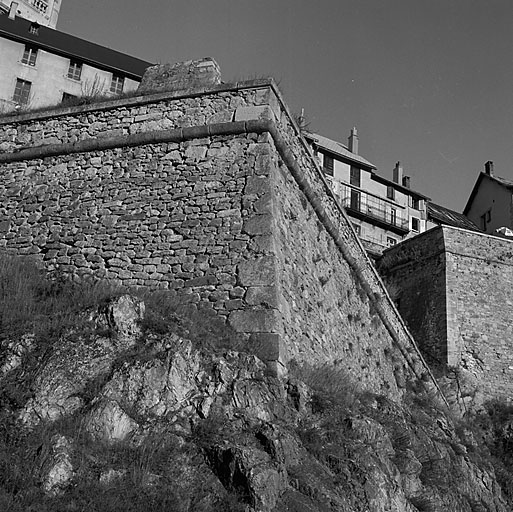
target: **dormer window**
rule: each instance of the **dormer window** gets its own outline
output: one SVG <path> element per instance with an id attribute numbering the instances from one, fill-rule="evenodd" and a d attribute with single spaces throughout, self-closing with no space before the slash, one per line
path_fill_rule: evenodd
<path id="1" fill-rule="evenodd" d="M 21 61 L 22 63 L 30 66 L 34 66 L 36 65 L 37 53 L 38 49 L 32 46 L 26 45 L 24 51 Z"/>
<path id="2" fill-rule="evenodd" d="M 70 62 L 67 75 L 68 78 L 79 81 L 81 78 L 82 66 L 82 62 L 74 60 L 70 60 Z"/>

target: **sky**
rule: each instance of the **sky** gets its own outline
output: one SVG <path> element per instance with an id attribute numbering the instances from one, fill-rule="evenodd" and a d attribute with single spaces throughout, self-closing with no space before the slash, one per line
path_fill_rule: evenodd
<path id="1" fill-rule="evenodd" d="M 352 126 L 358 129 L 360 154 L 376 165 L 379 174 L 391 179 L 395 162 L 400 161 L 411 180 L 411 187 L 436 202 L 457 211 L 463 210 L 473 186 L 486 161 L 493 160 L 496 175 L 513 180 L 513 2 L 508 0 L 109 0 L 63 0 L 57 29 L 154 63 L 171 63 L 211 56 L 220 64 L 223 82 L 265 77 L 275 78 L 291 111 L 300 112 L 303 108 L 311 130 L 346 144 Z"/>

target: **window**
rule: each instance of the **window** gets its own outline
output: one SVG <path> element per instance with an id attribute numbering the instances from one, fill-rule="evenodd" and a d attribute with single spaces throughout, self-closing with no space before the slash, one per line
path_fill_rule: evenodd
<path id="1" fill-rule="evenodd" d="M 31 87 L 32 83 L 28 81 L 21 79 L 17 78 L 13 97 L 13 101 L 21 105 L 25 105 L 29 104 Z"/>
<path id="2" fill-rule="evenodd" d="M 360 236 L 361 234 L 361 226 L 357 224 L 353 224 L 353 227 L 357 235 Z"/>
<path id="3" fill-rule="evenodd" d="M 72 94 L 66 93 L 68 92 L 63 92 L 61 102 L 66 104 L 68 103 L 72 103 L 75 98 L 77 98 L 77 96 Z"/>
<path id="4" fill-rule="evenodd" d="M 394 245 L 396 245 L 397 241 L 395 238 L 391 237 L 387 237 L 387 246 L 390 247 Z"/>
<path id="5" fill-rule="evenodd" d="M 359 187 L 361 186 L 361 171 L 360 169 L 355 167 L 351 167 L 350 172 L 350 184 Z"/>
<path id="6" fill-rule="evenodd" d="M 82 68 L 82 63 L 78 61 L 74 60 L 70 60 L 67 77 L 74 80 L 80 80 L 81 76 Z"/>
<path id="7" fill-rule="evenodd" d="M 39 24 L 35 22 L 31 24 L 29 28 L 29 33 L 33 35 L 39 35 Z"/>
<path id="8" fill-rule="evenodd" d="M 351 190 L 350 195 L 350 208 L 357 211 L 360 211 L 361 196 L 360 192 L 353 190 Z"/>
<path id="9" fill-rule="evenodd" d="M 420 202 L 419 198 L 414 198 L 416 197 L 409 196 L 409 204 L 411 208 L 418 210 L 420 209 Z"/>
<path id="10" fill-rule="evenodd" d="M 491 221 L 491 209 L 489 209 L 480 217 L 481 221 L 481 228 L 484 230 L 482 231 L 486 231 L 487 227 L 487 226 Z"/>
<path id="11" fill-rule="evenodd" d="M 36 65 L 37 53 L 37 48 L 27 45 L 26 44 L 24 51 L 21 61 L 24 64 L 26 64 L 30 66 L 34 66 Z"/>
<path id="12" fill-rule="evenodd" d="M 394 208 L 393 207 L 390 211 L 390 222 L 392 225 L 396 225 L 397 221 L 397 210 Z"/>
<path id="13" fill-rule="evenodd" d="M 110 88 L 110 92 L 117 94 L 121 94 L 123 92 L 124 82 L 124 77 L 119 75 L 114 75 L 113 74 Z"/>
<path id="14" fill-rule="evenodd" d="M 334 170 L 334 161 L 332 157 L 328 155 L 324 154 L 323 157 L 323 169 L 325 173 L 331 176 L 333 176 Z"/>
<path id="15" fill-rule="evenodd" d="M 387 198 L 393 200 L 395 200 L 395 191 L 394 187 L 390 186 L 387 186 Z"/>
<path id="16" fill-rule="evenodd" d="M 412 217 L 411 221 L 411 226 L 412 231 L 419 232 L 420 230 L 420 221 L 418 218 Z"/>

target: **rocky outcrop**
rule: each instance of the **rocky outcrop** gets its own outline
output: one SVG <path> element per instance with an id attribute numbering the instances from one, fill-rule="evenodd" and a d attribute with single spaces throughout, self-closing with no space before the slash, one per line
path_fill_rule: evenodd
<path id="1" fill-rule="evenodd" d="M 97 333 L 102 331 L 109 335 L 94 334 L 90 336 L 80 332 L 70 333 L 63 339 L 55 344 L 54 349 L 37 373 L 34 383 L 35 394 L 25 405 L 19 415 L 21 422 L 28 427 L 33 427 L 42 421 L 54 421 L 73 414 L 84 405 L 84 399 L 80 396 L 86 384 L 109 372 L 114 361 L 117 357 L 135 344 L 140 333 L 138 325 L 144 311 L 144 304 L 130 296 L 121 296 L 108 304 L 89 314 L 89 323 L 93 325 Z"/>
<path id="2" fill-rule="evenodd" d="M 97 330 L 88 336 L 71 333 L 59 340 L 41 364 L 34 382 L 35 395 L 14 415 L 29 439 L 45 433 L 37 451 L 40 462 L 34 466 L 43 500 L 68 500 L 81 508 L 109 510 L 109 497 L 116 496 L 118 508 L 127 499 L 132 510 L 178 510 L 182 511 L 309 512 L 409 512 L 450 510 L 507 512 L 510 508 L 490 462 L 469 432 L 460 436 L 450 418 L 421 391 L 407 393 L 403 404 L 361 390 L 338 369 L 294 367 L 285 379 L 269 375 L 266 364 L 253 355 L 229 349 L 213 351 L 202 341 L 187 338 L 177 333 L 157 334 L 141 331 L 138 323 L 145 309 L 139 300 L 123 295 L 87 316 Z M 503 431 L 509 433 L 507 421 Z"/>

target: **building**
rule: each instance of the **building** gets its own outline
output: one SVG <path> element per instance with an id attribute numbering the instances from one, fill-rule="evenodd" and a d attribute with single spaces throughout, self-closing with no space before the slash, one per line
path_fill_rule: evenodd
<path id="1" fill-rule="evenodd" d="M 23 109 L 37 108 L 57 104 L 75 97 L 91 97 L 101 95 L 115 95 L 136 90 L 145 70 L 151 63 L 124 54 L 56 30 L 32 20 L 17 16 L 16 2 L 12 2 L 13 7 L 6 14 L 5 9 L 0 10 L 0 113 Z M 42 0 L 32 0 L 18 4 L 27 8 L 31 5 L 48 4 L 48 9 L 57 13 L 50 21 L 57 15 L 60 2 L 42 2 Z"/>
<path id="2" fill-rule="evenodd" d="M 37 23 L 40 25 L 55 28 L 57 23 L 62 0 L 18 0 L 14 1 L 4 0 L 0 0 L 0 12 L 9 13 L 12 17 L 17 16 Z"/>
<path id="3" fill-rule="evenodd" d="M 399 162 L 395 165 L 392 181 L 376 173 L 376 166 L 358 154 L 358 132 L 353 127 L 347 146 L 315 133 L 306 133 L 305 136 L 322 166 L 326 177 L 344 207 L 369 254 L 376 257 L 386 248 L 394 245 L 400 241 L 426 231 L 428 197 L 410 189 L 410 178 L 404 175 L 403 169 Z"/>
<path id="4" fill-rule="evenodd" d="M 479 226 L 482 231 L 491 234 L 497 233 L 502 228 L 513 228 L 513 181 L 508 180 L 494 175 L 493 162 L 486 162 L 484 172 L 480 172 L 463 212 L 469 219 Z"/>

